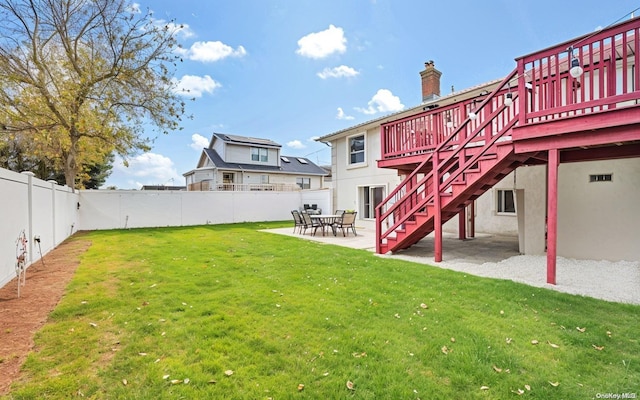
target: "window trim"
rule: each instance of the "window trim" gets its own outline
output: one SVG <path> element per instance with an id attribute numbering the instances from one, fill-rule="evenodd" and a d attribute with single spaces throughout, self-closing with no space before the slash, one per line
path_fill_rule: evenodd
<path id="1" fill-rule="evenodd" d="M 362 132 L 346 137 L 346 161 L 347 168 L 353 168 L 362 167 L 367 165 L 367 137 L 365 132 Z M 352 154 L 359 153 L 359 151 L 352 153 L 351 148 L 351 140 L 362 136 L 363 140 L 363 148 L 362 152 L 363 156 L 363 161 L 351 163 L 351 158 Z"/>
<path id="2" fill-rule="evenodd" d="M 517 214 L 515 195 L 516 196 L 515 190 L 511 189 L 496 189 L 495 194 L 496 192 L 496 201 L 495 205 L 496 215 L 513 216 Z M 504 193 L 508 192 L 512 192 L 513 211 L 504 211 L 505 205 L 505 198 Z"/>
<path id="3" fill-rule="evenodd" d="M 296 177 L 296 184 L 301 190 L 310 189 L 311 187 L 311 178 L 309 177 Z M 309 187 L 305 187 L 305 182 L 308 186 Z"/>
<path id="4" fill-rule="evenodd" d="M 268 161 L 269 152 L 267 148 L 259 147 L 251 147 L 251 161 L 256 162 L 268 162 L 269 160 Z M 257 156 L 257 159 L 254 159 L 254 156 Z"/>

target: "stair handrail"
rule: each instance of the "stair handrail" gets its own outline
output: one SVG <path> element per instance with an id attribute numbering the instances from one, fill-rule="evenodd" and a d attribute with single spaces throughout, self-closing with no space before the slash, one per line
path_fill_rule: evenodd
<path id="1" fill-rule="evenodd" d="M 382 222 L 390 215 L 399 208 L 403 201 L 394 202 L 383 214 L 382 209 L 401 190 L 407 186 L 413 179 L 435 155 L 439 155 L 446 146 L 470 123 L 471 119 L 468 117 L 456 128 L 453 134 L 448 137 L 435 148 L 381 203 L 375 208 L 377 237 L 377 250 L 379 250 L 380 241 L 387 236 L 407 220 L 414 212 L 423 207 L 426 202 L 433 197 L 433 191 L 424 198 L 396 221 L 386 231 L 382 233 Z M 441 166 L 449 166 L 450 160 L 455 156 L 483 131 L 507 106 L 503 106 L 498 108 L 480 123 L 462 143 L 458 144 L 458 148 L 440 163 Z M 488 95 L 480 103 L 475 111 L 480 111 L 508 85 L 518 73 L 517 67 L 502 80 L 500 84 Z M 495 135 L 489 143 L 485 143 L 484 150 L 471 159 L 477 160 L 483 154 L 501 137 L 517 123 L 517 110 L 516 108 L 514 120 L 509 123 L 507 128 L 502 130 L 502 133 Z M 401 199 L 406 199 L 415 192 L 430 179 L 432 179 L 434 171 L 432 170 L 419 181 L 414 184 L 411 189 L 403 195 Z M 459 167 L 455 177 L 459 176 L 463 169 Z M 454 179 L 453 174 L 447 179 L 448 183 Z M 517 96 L 517 91 L 512 94 Z"/>

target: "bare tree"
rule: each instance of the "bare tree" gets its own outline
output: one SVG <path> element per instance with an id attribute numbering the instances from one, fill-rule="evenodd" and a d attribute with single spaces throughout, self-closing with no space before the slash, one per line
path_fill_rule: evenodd
<path id="1" fill-rule="evenodd" d="M 58 162 L 65 175 L 66 184 L 73 188 L 77 177 L 84 165 L 94 165 L 103 161 L 108 154 L 116 152 L 125 158 L 139 150 L 148 150 L 152 139 L 145 134 L 144 126 L 153 126 L 157 132 L 167 133 L 178 128 L 184 112 L 184 104 L 173 90 L 172 79 L 179 57 L 175 52 L 177 45 L 175 34 L 181 28 L 171 22 L 158 24 L 151 13 L 129 8 L 123 0 L 0 0 L 0 131 L 5 142 L 18 136 L 27 137 L 35 154 Z"/>

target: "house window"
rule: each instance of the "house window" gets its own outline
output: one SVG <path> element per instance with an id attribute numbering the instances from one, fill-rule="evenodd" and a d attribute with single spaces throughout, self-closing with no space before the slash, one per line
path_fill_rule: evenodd
<path id="1" fill-rule="evenodd" d="M 361 214 L 363 218 L 371 219 L 375 218 L 375 209 L 384 199 L 385 193 L 384 195 L 385 189 L 383 186 L 365 186 L 360 188 L 360 194 Z"/>
<path id="2" fill-rule="evenodd" d="M 311 182 L 310 178 L 296 178 L 296 182 L 300 189 L 310 189 L 311 184 L 310 180 Z"/>
<path id="3" fill-rule="evenodd" d="M 257 148 L 253 147 L 255 148 L 251 148 L 251 160 L 253 161 L 264 162 L 268 162 L 268 149 L 264 148 Z"/>
<path id="4" fill-rule="evenodd" d="M 498 214 L 515 214 L 516 212 L 515 207 L 514 190 L 497 190 L 497 205 L 496 209 Z"/>
<path id="5" fill-rule="evenodd" d="M 359 135 L 348 138 L 349 154 L 349 164 L 359 164 L 365 162 L 365 138 L 364 134 Z"/>

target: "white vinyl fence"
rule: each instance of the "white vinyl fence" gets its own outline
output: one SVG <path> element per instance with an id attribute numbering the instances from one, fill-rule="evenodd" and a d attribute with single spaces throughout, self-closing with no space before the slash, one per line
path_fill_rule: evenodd
<path id="1" fill-rule="evenodd" d="M 79 195 L 66 186 L 62 186 L 35 178 L 31 172 L 17 173 L 0 168 L 0 288 L 16 276 L 16 255 L 18 237 L 24 232 L 27 239 L 27 247 L 26 264 L 29 265 L 40 260 L 41 256 L 53 249 L 78 229 L 78 219 L 77 204 L 79 200 Z"/>
<path id="2" fill-rule="evenodd" d="M 0 288 L 16 277 L 16 242 L 23 230 L 28 240 L 27 265 L 32 264 L 78 230 L 94 230 L 196 225 L 285 220 L 292 218 L 290 210 L 300 208 L 305 204 L 316 204 L 324 210 L 332 211 L 330 189 L 295 191 L 236 191 L 230 192 L 220 191 L 200 192 L 172 191 L 86 190 L 74 192 L 69 188 L 35 178 L 31 173 L 17 173 L 0 168 Z M 29 277 L 27 269 L 27 286 Z"/>

